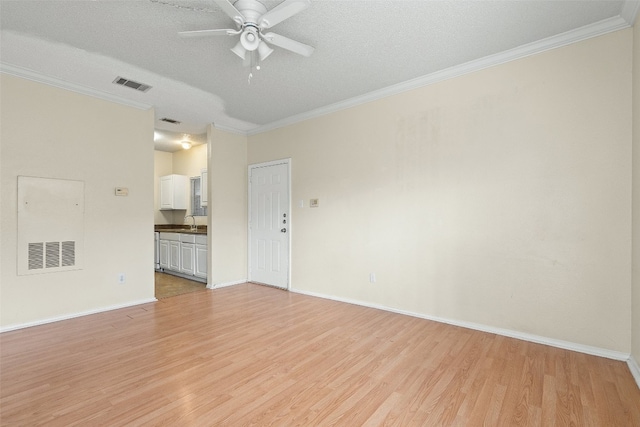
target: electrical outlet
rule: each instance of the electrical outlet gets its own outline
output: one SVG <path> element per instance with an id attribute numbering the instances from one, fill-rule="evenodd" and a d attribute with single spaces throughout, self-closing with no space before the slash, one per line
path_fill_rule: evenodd
<path id="1" fill-rule="evenodd" d="M 126 282 L 126 278 L 125 273 L 119 273 L 118 276 L 118 283 L 120 284 L 124 284 Z"/>
<path id="2" fill-rule="evenodd" d="M 376 281 L 376 277 L 375 273 L 371 272 L 373 273 L 370 273 L 370 278 L 369 276 L 370 283 L 375 283 Z"/>
<path id="3" fill-rule="evenodd" d="M 309 206 L 310 208 L 319 207 L 319 199 L 310 199 L 309 202 Z"/>

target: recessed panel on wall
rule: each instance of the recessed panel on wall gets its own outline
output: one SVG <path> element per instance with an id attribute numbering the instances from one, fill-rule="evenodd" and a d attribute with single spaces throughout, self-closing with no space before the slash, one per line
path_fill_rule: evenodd
<path id="1" fill-rule="evenodd" d="M 84 220 L 84 181 L 18 176 L 18 220 L 17 275 L 37 274 L 82 269 Z"/>

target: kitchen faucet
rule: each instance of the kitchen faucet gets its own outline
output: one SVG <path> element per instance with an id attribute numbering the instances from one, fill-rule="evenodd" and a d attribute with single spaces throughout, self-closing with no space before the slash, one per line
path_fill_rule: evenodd
<path id="1" fill-rule="evenodd" d="M 185 221 L 187 218 L 191 217 L 193 221 L 190 228 L 191 231 L 197 231 L 197 226 L 195 222 L 195 218 L 194 215 L 188 215 L 184 217 Z"/>

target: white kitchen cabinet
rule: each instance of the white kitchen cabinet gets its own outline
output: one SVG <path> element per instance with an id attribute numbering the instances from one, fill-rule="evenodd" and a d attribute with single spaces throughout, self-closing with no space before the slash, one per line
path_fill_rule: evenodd
<path id="1" fill-rule="evenodd" d="M 181 271 L 181 252 L 180 248 L 181 243 L 178 241 L 170 241 L 169 252 L 170 256 L 169 257 L 169 270 L 179 272 Z"/>
<path id="2" fill-rule="evenodd" d="M 169 269 L 169 241 L 160 239 L 159 242 L 159 265 L 161 269 Z"/>
<path id="3" fill-rule="evenodd" d="M 192 279 L 206 282 L 207 274 L 207 236 L 188 233 L 159 232 L 159 248 L 160 266 L 165 272 Z"/>
<path id="4" fill-rule="evenodd" d="M 160 267 L 165 270 L 179 271 L 179 261 L 180 263 L 179 254 L 179 234 L 174 233 L 160 232 L 159 235 L 159 255 Z"/>
<path id="5" fill-rule="evenodd" d="M 195 271 L 195 235 L 187 234 L 180 234 L 180 272 L 184 274 L 190 275 L 194 275 Z"/>
<path id="6" fill-rule="evenodd" d="M 195 271 L 195 245 L 190 243 L 181 243 L 180 247 L 181 255 L 180 272 L 184 274 L 190 275 L 194 275 Z"/>
<path id="7" fill-rule="evenodd" d="M 188 181 L 188 177 L 186 176 L 174 174 L 160 177 L 160 210 L 187 210 Z"/>
<path id="8" fill-rule="evenodd" d="M 206 279 L 207 277 L 207 253 L 208 255 L 206 236 L 196 236 L 195 253 L 195 276 Z"/>
<path id="9" fill-rule="evenodd" d="M 207 169 L 202 169 L 201 172 L 201 176 L 200 199 L 201 207 L 206 207 L 208 204 L 208 173 Z"/>

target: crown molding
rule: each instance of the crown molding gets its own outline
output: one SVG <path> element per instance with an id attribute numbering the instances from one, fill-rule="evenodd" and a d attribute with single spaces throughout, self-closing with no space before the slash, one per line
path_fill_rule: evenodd
<path id="1" fill-rule="evenodd" d="M 640 10 L 640 0 L 626 0 L 623 5 L 620 15 L 629 25 L 629 26 L 633 26 Z"/>
<path id="2" fill-rule="evenodd" d="M 129 100 L 112 94 L 85 86 L 41 74 L 32 70 L 0 62 L 0 73 L 8 74 L 36 82 L 45 84 L 77 93 L 101 99 L 142 110 L 148 110 L 152 108 L 152 105 Z"/>
<path id="3" fill-rule="evenodd" d="M 391 96 L 446 80 L 533 55 L 626 28 L 631 26 L 625 18 L 619 16 L 607 19 L 554 36 L 493 55 L 482 58 L 394 85 L 337 103 L 283 119 L 249 130 L 247 135 L 254 135 L 290 125 Z M 628 0 L 625 4 L 625 11 L 629 5 L 635 4 L 637 13 L 638 0 Z"/>
<path id="4" fill-rule="evenodd" d="M 249 131 L 239 129 L 216 122 L 212 123 L 214 128 L 218 130 L 226 132 L 240 135 L 245 136 L 247 136 Z"/>

